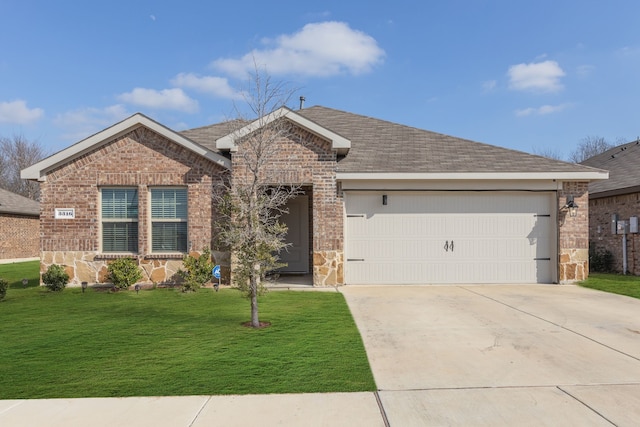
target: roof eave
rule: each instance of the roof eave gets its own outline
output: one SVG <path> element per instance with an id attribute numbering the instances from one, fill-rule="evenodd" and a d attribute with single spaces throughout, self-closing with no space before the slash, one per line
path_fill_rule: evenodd
<path id="1" fill-rule="evenodd" d="M 231 151 L 237 151 L 235 141 L 253 132 L 262 126 L 264 126 L 280 118 L 286 118 L 295 124 L 316 135 L 331 142 L 333 149 L 340 155 L 346 155 L 351 147 L 351 141 L 344 137 L 304 117 L 285 107 L 281 107 L 264 117 L 257 119 L 251 123 L 232 133 L 216 140 L 216 148 L 220 150 Z"/>
<path id="2" fill-rule="evenodd" d="M 68 162 L 82 155 L 100 145 L 113 140 L 139 127 L 143 126 L 184 147 L 198 154 L 227 169 L 231 168 L 230 160 L 219 154 L 209 150 L 202 146 L 140 113 L 136 113 L 128 118 L 65 149 L 21 171 L 21 179 L 44 181 L 48 171 L 60 165 Z"/>
<path id="3" fill-rule="evenodd" d="M 571 181 L 594 181 L 608 179 L 608 171 L 595 170 L 593 171 L 561 172 L 451 172 L 429 173 L 399 173 L 395 172 L 389 173 L 365 172 L 338 172 L 335 177 L 339 180 L 421 180 L 425 181 L 430 180 L 548 180 Z"/>
<path id="4" fill-rule="evenodd" d="M 4 209 L 0 208 L 0 214 L 16 215 L 21 216 L 32 217 L 37 218 L 40 214 L 39 209 L 36 213 L 36 211 L 32 211 L 13 209 Z"/>
<path id="5" fill-rule="evenodd" d="M 591 199 L 596 199 L 629 194 L 636 193 L 640 192 L 640 186 L 633 186 L 631 187 L 620 188 L 614 189 L 606 190 L 595 192 L 590 191 L 589 195 Z"/>

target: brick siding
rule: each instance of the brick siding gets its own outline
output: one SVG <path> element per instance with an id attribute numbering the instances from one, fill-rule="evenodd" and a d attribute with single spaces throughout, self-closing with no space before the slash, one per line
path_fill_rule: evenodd
<path id="1" fill-rule="evenodd" d="M 567 210 L 561 210 L 558 217 L 559 223 L 559 277 L 560 283 L 567 283 L 584 280 L 588 277 L 588 261 L 589 239 L 588 229 L 589 213 L 588 182 L 564 182 L 562 188 L 558 193 L 558 205 L 561 209 L 566 203 L 568 195 L 574 195 L 574 201 L 579 207 L 576 217 L 571 217 Z"/>
<path id="2" fill-rule="evenodd" d="M 162 283 L 170 280 L 180 266 L 181 254 L 170 256 L 150 253 L 149 188 L 153 186 L 179 186 L 188 188 L 188 233 L 189 249 L 197 250 L 213 246 L 212 229 L 215 213 L 212 197 L 212 185 L 220 181 L 224 171 L 221 167 L 146 128 L 140 127 L 79 157 L 48 173 L 46 181 L 41 184 L 41 270 L 45 271 L 51 263 L 64 264 L 71 277 L 71 285 L 85 281 L 92 283 L 105 281 L 107 261 L 115 256 L 101 254 L 100 239 L 100 188 L 106 186 L 134 187 L 138 189 L 139 217 L 139 253 L 135 254 L 145 271 L 145 281 Z M 75 219 L 54 219 L 54 208 L 75 208 Z"/>
<path id="3" fill-rule="evenodd" d="M 264 170 L 265 180 L 274 184 L 303 186 L 310 198 L 311 217 L 310 222 L 312 227 L 310 243 L 312 254 L 314 285 L 330 286 L 344 283 L 342 259 L 343 243 L 343 200 L 338 191 L 335 171 L 337 164 L 336 152 L 331 149 L 330 143 L 300 128 L 293 128 L 288 136 L 284 136 L 273 142 L 274 154 L 269 160 L 268 165 Z M 239 144 L 238 151 L 232 155 L 233 179 L 242 181 L 248 176 L 242 150 L 242 144 Z"/>
<path id="4" fill-rule="evenodd" d="M 100 187 L 137 187 L 139 196 L 139 252 L 136 256 L 145 273 L 144 281 L 158 283 L 171 282 L 181 265 L 181 254 L 168 256 L 152 253 L 150 246 L 149 201 L 149 188 L 155 186 L 179 186 L 188 188 L 188 230 L 189 250 L 197 251 L 204 247 L 213 247 L 215 261 L 223 266 L 224 275 L 229 274 L 229 253 L 215 251 L 213 235 L 216 216 L 212 189 L 227 173 L 218 165 L 145 128 L 141 127 L 92 150 L 48 173 L 46 181 L 41 184 L 41 217 L 40 222 L 41 272 L 53 263 L 64 264 L 72 279 L 72 285 L 85 281 L 92 283 L 105 281 L 107 263 L 115 255 L 100 253 Z M 327 141 L 300 128 L 292 128 L 293 132 L 275 142 L 275 154 L 264 171 L 267 181 L 278 185 L 301 185 L 310 199 L 310 258 L 312 262 L 314 285 L 331 286 L 344 283 L 343 236 L 344 205 L 336 180 L 337 156 Z M 566 182 L 558 193 L 558 206 L 563 207 L 569 194 L 579 206 L 577 218 L 563 211 L 559 213 L 559 274 L 560 283 L 582 280 L 588 276 L 589 216 L 588 182 Z M 231 157 L 234 182 L 247 178 L 241 143 Z M 54 208 L 75 208 L 75 219 L 54 219 Z"/>
<path id="5" fill-rule="evenodd" d="M 38 217 L 9 214 L 0 213 L 0 259 L 34 258 L 39 256 L 39 221 Z"/>
<path id="6" fill-rule="evenodd" d="M 623 269 L 623 236 L 611 232 L 612 214 L 618 214 L 619 219 L 628 221 L 631 216 L 640 216 L 640 192 L 622 195 L 593 199 L 589 201 L 590 216 L 589 229 L 590 244 L 597 250 L 609 250 L 613 255 L 613 270 L 621 273 Z M 640 234 L 627 234 L 627 272 L 636 275 L 640 274 Z"/>

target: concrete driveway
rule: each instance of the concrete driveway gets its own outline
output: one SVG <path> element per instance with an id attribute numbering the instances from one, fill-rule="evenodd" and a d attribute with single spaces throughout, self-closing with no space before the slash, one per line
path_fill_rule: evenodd
<path id="1" fill-rule="evenodd" d="M 460 425 L 487 426 L 505 425 L 566 426 L 640 426 L 640 300 L 600 292 L 569 285 L 472 285 L 468 286 L 348 286 L 340 289 L 346 298 L 362 335 L 379 391 L 379 400 L 390 426 Z"/>

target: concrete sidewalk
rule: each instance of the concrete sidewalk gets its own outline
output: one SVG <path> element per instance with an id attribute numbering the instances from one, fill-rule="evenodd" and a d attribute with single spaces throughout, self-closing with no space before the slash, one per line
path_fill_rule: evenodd
<path id="1" fill-rule="evenodd" d="M 385 426 L 375 393 L 330 393 L 326 394 L 296 394 L 225 396 L 149 397 L 22 400 L 0 400 L 0 426 L 7 427 L 177 427 L 244 426 L 325 426 L 329 427 L 352 426 Z"/>

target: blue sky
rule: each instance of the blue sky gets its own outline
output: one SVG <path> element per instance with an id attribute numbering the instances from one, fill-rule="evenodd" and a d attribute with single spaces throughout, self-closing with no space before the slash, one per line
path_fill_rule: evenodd
<path id="1" fill-rule="evenodd" d="M 299 95 L 306 96 L 306 106 L 321 105 L 522 151 L 552 151 L 566 157 L 585 136 L 601 136 L 612 142 L 630 141 L 640 135 L 637 119 L 640 101 L 640 4 L 637 0 L 581 1 L 556 0 L 378 1 L 246 1 L 224 2 L 194 1 L 69 1 L 0 0 L 0 136 L 22 135 L 55 152 L 140 111 L 177 131 L 215 123 L 232 116 L 239 89 L 245 86 L 253 57 L 273 78 L 298 89 L 289 106 L 297 109 Z"/>

